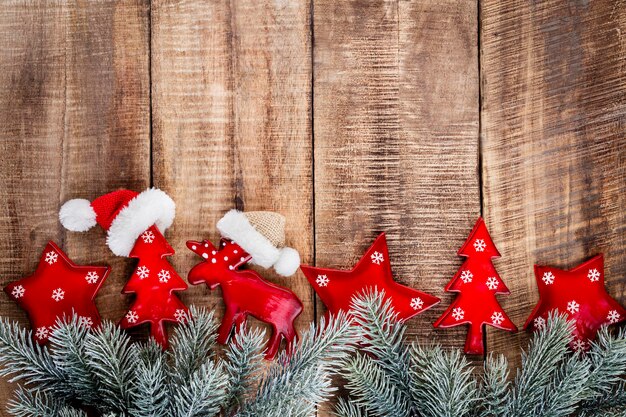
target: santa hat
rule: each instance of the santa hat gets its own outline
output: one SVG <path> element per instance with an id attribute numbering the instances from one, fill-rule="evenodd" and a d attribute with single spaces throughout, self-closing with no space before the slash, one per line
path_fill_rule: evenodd
<path id="1" fill-rule="evenodd" d="M 91 202 L 84 199 L 72 199 L 63 204 L 59 212 L 59 220 L 67 230 L 85 232 L 97 224 L 107 231 L 107 244 L 113 253 L 119 256 L 128 256 L 132 249 L 138 237 L 146 230 L 154 224 L 162 233 L 172 224 L 175 214 L 175 203 L 164 191 L 154 188 L 150 188 L 140 193 L 126 189 L 119 190 L 100 196 Z"/>
<path id="2" fill-rule="evenodd" d="M 217 223 L 217 227 L 222 236 L 235 242 L 252 257 L 251 262 L 266 268 L 273 267 L 278 274 L 285 276 L 293 275 L 300 265 L 300 255 L 295 249 L 285 246 L 285 217 L 277 213 L 264 211 L 246 212 L 231 210 L 224 215 Z"/>

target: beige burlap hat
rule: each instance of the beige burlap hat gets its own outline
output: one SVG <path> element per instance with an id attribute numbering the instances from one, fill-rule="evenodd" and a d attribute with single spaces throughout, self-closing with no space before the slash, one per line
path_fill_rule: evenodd
<path id="1" fill-rule="evenodd" d="M 293 275 L 300 266 L 300 255 L 295 249 L 285 246 L 285 217 L 278 213 L 266 211 L 243 212 L 236 210 L 230 210 L 217 223 L 217 227 L 222 236 L 235 242 L 252 257 L 252 262 L 265 268 L 273 267 L 278 274 L 285 276 Z"/>

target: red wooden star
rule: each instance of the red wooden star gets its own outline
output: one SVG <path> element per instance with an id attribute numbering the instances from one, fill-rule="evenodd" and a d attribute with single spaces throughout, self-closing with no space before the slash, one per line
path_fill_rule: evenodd
<path id="1" fill-rule="evenodd" d="M 10 283 L 3 290 L 22 307 L 28 314 L 34 334 L 34 339 L 41 344 L 47 343 L 51 327 L 55 325 L 57 318 L 70 317 L 74 314 L 78 315 L 82 324 L 89 327 L 100 325 L 101 319 L 96 306 L 93 301 L 98 290 L 110 272 L 110 266 L 80 266 L 71 261 L 67 256 L 54 242 L 49 241 L 42 254 L 38 267 L 32 275 Z"/>
<path id="2" fill-rule="evenodd" d="M 391 301 L 400 321 L 404 321 L 420 313 L 437 304 L 440 300 L 433 296 L 400 284 L 393 280 L 385 234 L 381 233 L 352 270 L 348 271 L 320 268 L 309 266 L 300 266 L 303 272 L 330 313 L 336 314 L 341 310 L 348 311 L 353 297 L 357 296 L 365 290 L 375 287 L 379 290 L 384 290 L 386 297 Z"/>
<path id="3" fill-rule="evenodd" d="M 626 319 L 626 310 L 606 292 L 604 285 L 603 255 L 599 254 L 573 269 L 569 270 L 562 270 L 552 267 L 535 265 L 534 269 L 540 296 L 540 300 L 526 322 L 524 327 L 528 328 L 532 325 L 535 330 L 545 326 L 548 313 L 554 309 L 567 314 L 570 319 L 575 321 L 574 334 L 575 338 L 570 347 L 574 350 L 586 350 L 590 347 L 589 342 L 595 339 L 597 332 L 602 325 L 618 323 Z"/>

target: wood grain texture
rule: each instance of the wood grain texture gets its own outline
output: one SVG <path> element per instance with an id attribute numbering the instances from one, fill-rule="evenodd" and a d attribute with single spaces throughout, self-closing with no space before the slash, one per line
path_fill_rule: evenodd
<path id="1" fill-rule="evenodd" d="M 429 341 L 434 339 L 447 346 L 463 346 L 464 328 L 435 331 L 432 324 L 452 298 L 442 290 L 462 261 L 455 255 L 480 212 L 478 169 L 478 90 L 477 9 L 475 4 L 449 1 L 402 2 L 392 1 L 341 1 L 316 0 L 314 4 L 314 89 L 315 213 L 316 265 L 325 267 L 351 268 L 380 231 L 387 232 L 392 266 L 398 281 L 442 298 L 443 303 L 409 321 L 409 340 Z"/>
<path id="2" fill-rule="evenodd" d="M 178 252 L 172 260 L 182 275 L 201 260 L 184 246 L 185 240 L 209 238 L 215 243 L 220 239 L 215 223 L 230 209 L 276 211 L 285 215 L 287 244 L 298 249 L 304 262 L 311 262 L 313 244 L 312 221 L 312 157 L 310 109 L 311 83 L 311 49 L 309 4 L 304 1 L 269 2 L 265 1 L 154 1 L 152 11 L 152 35 L 154 184 L 166 190 L 176 200 L 178 216 L 167 238 Z M 263 276 L 294 291 L 304 303 L 305 309 L 297 321 L 301 327 L 309 324 L 313 318 L 312 290 L 301 272 L 290 278 L 280 278 L 271 271 L 260 271 Z M 204 286 L 189 288 L 182 296 L 186 303 L 223 309 L 219 289 L 212 293 Z"/>
<path id="3" fill-rule="evenodd" d="M 103 317 L 116 320 L 123 314 L 127 300 L 118 293 L 131 270 L 130 260 L 114 257 L 106 247 L 103 231 L 96 229 L 82 235 L 64 232 L 58 221 L 58 210 L 61 202 L 74 197 L 92 198 L 118 187 L 143 188 L 148 186 L 150 177 L 148 35 L 148 1 L 129 0 L 120 2 L 100 1 L 85 3 L 30 1 L 4 1 L 0 15 L 0 149 L 3 158 L 0 167 L 0 247 L 5 255 L 0 259 L 1 285 L 24 276 L 35 269 L 46 241 L 55 240 L 77 263 L 110 264 L 114 270 L 98 295 L 97 304 Z M 26 323 L 26 315 L 6 297 L 0 297 L 0 315 Z M 0 403 L 5 404 L 14 387 L 3 385 L 0 389 Z M 6 415 L 3 405 L 0 415 Z"/>
<path id="4" fill-rule="evenodd" d="M 495 264 L 512 293 L 511 297 L 502 297 L 502 305 L 517 325 L 523 325 L 538 297 L 532 269 L 534 262 L 570 269 L 600 251 L 605 254 L 605 274 L 609 293 L 623 304 L 626 300 L 626 251 L 625 238 L 626 170 L 624 128 L 626 124 L 626 71 L 624 63 L 626 48 L 626 4 L 622 1 L 529 2 L 485 0 L 482 4 L 482 118 L 484 202 L 487 223 L 503 257 Z M 519 364 L 520 348 L 526 346 L 529 335 L 523 331 L 516 336 L 490 330 L 488 340 L 490 350 L 505 353 L 514 364 Z"/>

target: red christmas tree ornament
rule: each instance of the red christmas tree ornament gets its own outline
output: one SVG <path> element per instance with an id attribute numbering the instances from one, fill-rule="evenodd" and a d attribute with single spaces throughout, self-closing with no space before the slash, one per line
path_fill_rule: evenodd
<path id="1" fill-rule="evenodd" d="M 504 330 L 516 332 L 517 328 L 508 317 L 497 301 L 496 294 L 509 294 L 509 290 L 499 276 L 491 260 L 500 256 L 489 234 L 483 219 L 479 218 L 468 238 L 459 250 L 458 255 L 467 258 L 463 264 L 445 288 L 446 292 L 456 292 L 460 294 L 435 323 L 435 327 L 447 328 L 464 324 L 469 324 L 469 329 L 464 350 L 468 354 L 484 355 L 483 337 L 483 328 L 485 324 Z"/>
<path id="2" fill-rule="evenodd" d="M 441 300 L 428 294 L 400 284 L 394 281 L 391 268 L 385 234 L 381 233 L 352 270 L 347 271 L 307 266 L 300 266 L 308 280 L 331 314 L 337 314 L 340 310 L 349 311 L 353 298 L 368 289 L 373 288 L 384 291 L 386 297 L 390 300 L 399 320 L 403 322 L 437 304 Z"/>
<path id="3" fill-rule="evenodd" d="M 20 280 L 9 283 L 3 290 L 27 312 L 34 334 L 34 339 L 41 344 L 47 343 L 51 330 L 58 318 L 70 317 L 74 314 L 78 315 L 81 324 L 88 327 L 96 327 L 100 325 L 101 319 L 94 301 L 97 292 L 110 272 L 110 266 L 80 266 L 71 261 L 63 251 L 53 242 L 48 242 L 43 252 L 37 268 L 33 274 Z"/>
<path id="4" fill-rule="evenodd" d="M 128 190 L 118 190 L 97 198 L 92 202 L 81 199 L 70 200 L 61 207 L 59 216 L 62 223 L 67 229 L 75 231 L 85 231 L 97 224 L 107 231 L 107 246 L 118 256 L 138 258 L 139 262 L 134 272 L 122 293 L 136 293 L 136 298 L 133 304 L 120 323 L 123 329 L 151 322 L 151 334 L 162 347 L 167 347 L 167 335 L 164 328 L 164 322 L 175 322 L 183 320 L 187 313 L 187 308 L 173 292 L 187 289 L 187 285 L 165 258 L 172 255 L 174 251 L 161 234 L 172 224 L 175 213 L 175 205 L 172 199 L 163 191 L 154 188 L 138 193 Z"/>
<path id="5" fill-rule="evenodd" d="M 606 292 L 604 284 L 604 266 L 603 255 L 599 254 L 573 269 L 569 270 L 563 270 L 547 266 L 535 265 L 534 269 L 540 297 L 539 301 L 526 322 L 524 327 L 538 329 L 545 326 L 549 312 L 555 309 L 568 315 L 570 320 L 575 321 L 574 333 L 575 338 L 570 347 L 576 351 L 587 351 L 590 347 L 590 341 L 594 340 L 598 331 L 601 326 L 617 323 L 626 320 L 626 310 Z"/>
<path id="6" fill-rule="evenodd" d="M 269 324 L 273 331 L 266 350 L 266 359 L 274 359 L 283 338 L 290 346 L 297 337 L 293 322 L 303 309 L 303 305 L 296 295 L 288 289 L 266 281 L 256 271 L 239 269 L 247 263 L 252 263 L 268 268 L 273 266 L 279 274 L 289 276 L 296 272 L 299 265 L 299 254 L 293 249 L 284 247 L 284 217 L 276 213 L 268 212 L 253 212 L 243 213 L 232 209 L 216 224 L 222 235 L 219 248 L 215 248 L 207 239 L 202 242 L 188 241 L 187 246 L 195 253 L 201 256 L 205 261 L 193 267 L 188 276 L 189 283 L 196 285 L 204 283 L 213 289 L 220 285 L 226 309 L 218 334 L 218 342 L 226 344 L 233 328 L 244 325 L 249 315 Z"/>

